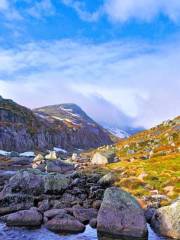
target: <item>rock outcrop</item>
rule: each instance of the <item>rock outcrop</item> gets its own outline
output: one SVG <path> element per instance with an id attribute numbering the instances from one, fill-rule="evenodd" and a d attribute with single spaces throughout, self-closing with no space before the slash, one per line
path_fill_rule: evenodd
<path id="1" fill-rule="evenodd" d="M 107 235 L 119 237 L 132 238 L 130 237 L 139 238 L 146 238 L 147 234 L 147 230 L 146 221 L 144 216 L 144 212 L 139 205 L 135 199 L 128 193 L 116 187 L 112 187 L 105 190 L 104 198 L 98 213 L 97 222 L 97 229 L 100 236 Z"/>
<path id="2" fill-rule="evenodd" d="M 178 200 L 169 206 L 166 206 L 159 209 L 155 212 L 153 216 L 151 221 L 151 225 L 154 229 L 155 231 L 164 236 L 177 239 L 180 239 L 180 199 L 178 199 Z"/>

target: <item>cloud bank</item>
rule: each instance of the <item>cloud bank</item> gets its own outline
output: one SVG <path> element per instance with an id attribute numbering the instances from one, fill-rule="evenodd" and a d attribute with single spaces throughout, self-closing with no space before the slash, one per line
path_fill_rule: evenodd
<path id="1" fill-rule="evenodd" d="M 180 73 L 179 65 L 180 61 L 180 46 L 179 41 L 173 42 L 176 47 L 172 47 L 172 42 L 162 45 L 149 45 L 142 42 L 124 42 L 120 41 L 97 44 L 79 41 L 73 41 L 65 40 L 50 42 L 33 42 L 7 49 L 0 48 L 0 94 L 5 97 L 12 98 L 22 104 L 33 108 L 44 105 L 66 102 L 73 102 L 78 104 L 83 108 L 94 118 L 100 122 L 104 122 L 105 118 L 109 124 L 118 124 L 122 126 L 124 122 L 128 122 L 135 126 L 139 126 L 150 127 L 168 118 L 174 117 L 179 114 L 180 94 L 179 96 L 180 83 L 179 79 Z"/>

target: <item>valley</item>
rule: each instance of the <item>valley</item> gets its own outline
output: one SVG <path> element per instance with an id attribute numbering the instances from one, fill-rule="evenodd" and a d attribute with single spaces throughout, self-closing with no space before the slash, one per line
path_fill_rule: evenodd
<path id="1" fill-rule="evenodd" d="M 0 103 L 0 135 L 0 226 L 1 230 L 0 237 L 4 236 L 7 240 L 16 239 L 22 234 L 28 239 L 35 239 L 37 235 L 41 240 L 46 233 L 49 239 L 89 239 L 111 239 L 115 237 L 119 239 L 146 239 L 150 240 L 174 238 L 179 239 L 179 228 L 180 164 L 180 117 L 166 121 L 148 130 L 141 131 L 131 136 L 126 135 L 126 138 L 118 138 L 91 119 L 81 108 L 74 104 L 62 104 L 38 108 L 31 110 L 19 105 L 12 101 L 1 98 Z M 168 221 L 168 227 L 164 223 Z"/>

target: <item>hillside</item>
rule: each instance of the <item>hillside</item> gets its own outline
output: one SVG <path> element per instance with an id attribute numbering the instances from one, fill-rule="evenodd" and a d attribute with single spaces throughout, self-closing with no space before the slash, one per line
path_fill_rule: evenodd
<path id="1" fill-rule="evenodd" d="M 98 151 L 114 151 L 120 162 L 109 164 L 104 167 L 96 168 L 96 171 L 103 171 L 108 172 L 110 171 L 114 173 L 116 177 L 116 185 L 130 192 L 137 197 L 143 199 L 157 199 L 159 197 L 162 204 L 165 204 L 174 199 L 180 194 L 180 118 L 179 116 L 174 119 L 166 121 L 155 127 L 132 136 L 126 139 L 120 141 L 115 145 L 98 149 Z"/>
<path id="2" fill-rule="evenodd" d="M 1 134 L 0 143 L 0 149 L 11 151 L 16 151 L 39 150 L 44 150 L 55 147 L 60 147 L 67 150 L 69 149 L 80 148 L 85 149 L 92 148 L 111 143 L 111 140 L 107 131 L 106 131 L 92 120 L 76 105 L 63 105 L 61 112 L 54 111 L 54 107 L 46 107 L 44 111 L 37 110 L 34 112 L 29 109 L 18 104 L 11 100 L 3 99 L 1 96 L 0 101 L 0 136 Z M 74 106 L 73 112 L 68 111 L 70 107 Z"/>

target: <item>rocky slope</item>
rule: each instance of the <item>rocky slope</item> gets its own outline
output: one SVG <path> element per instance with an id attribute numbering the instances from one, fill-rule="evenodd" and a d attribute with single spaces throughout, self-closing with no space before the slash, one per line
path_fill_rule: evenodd
<path id="1" fill-rule="evenodd" d="M 116 175 L 116 185 L 122 188 L 148 204 L 156 206 L 166 205 L 174 199 L 176 199 L 180 193 L 180 121 L 180 117 L 176 117 L 175 119 L 166 121 L 159 125 L 148 130 L 136 134 L 126 139 L 120 141 L 116 144 L 111 146 L 99 148 L 90 153 L 86 153 L 90 158 L 95 159 L 91 156 L 96 152 L 103 154 L 108 152 L 114 154 L 119 161 L 104 165 L 106 166 L 93 167 L 92 171 L 111 172 Z"/>
<path id="2" fill-rule="evenodd" d="M 4 99 L 0 96 L 0 149 L 11 151 L 15 151 L 40 150 L 56 147 L 60 147 L 66 149 L 82 148 L 83 149 L 93 148 L 99 146 L 112 143 L 108 132 L 92 120 L 77 106 L 72 104 L 60 105 L 38 109 L 33 112 L 33 111 L 16 103 L 11 100 Z"/>

